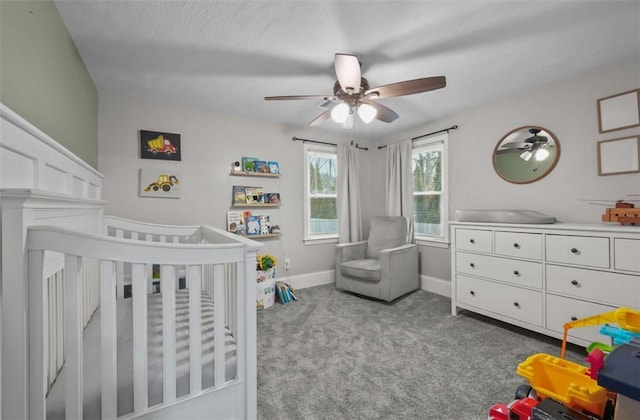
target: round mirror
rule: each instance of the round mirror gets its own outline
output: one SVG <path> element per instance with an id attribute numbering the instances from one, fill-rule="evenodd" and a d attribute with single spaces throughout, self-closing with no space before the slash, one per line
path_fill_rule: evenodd
<path id="1" fill-rule="evenodd" d="M 512 183 L 523 184 L 534 182 L 546 176 L 555 166 L 560 156 L 560 145 L 555 135 L 545 128 L 536 126 L 525 126 L 513 130 L 505 135 L 497 144 L 493 153 L 493 166 L 498 175 L 505 180 Z"/>

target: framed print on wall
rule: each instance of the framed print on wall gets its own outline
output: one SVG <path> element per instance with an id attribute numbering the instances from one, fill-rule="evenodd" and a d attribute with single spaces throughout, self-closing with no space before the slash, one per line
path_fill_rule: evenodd
<path id="1" fill-rule="evenodd" d="M 143 159 L 154 159 L 180 161 L 181 159 L 181 155 L 180 134 L 172 133 L 155 132 L 155 131 L 140 130 L 140 157 Z"/>
<path id="2" fill-rule="evenodd" d="M 600 141 L 598 143 L 598 176 L 633 173 L 640 172 L 640 136 L 633 136 L 631 137 L 622 138 Z"/>
<path id="3" fill-rule="evenodd" d="M 597 101 L 598 107 L 598 114 L 599 132 L 603 133 L 638 126 L 640 126 L 640 89 L 636 89 L 631 91 L 625 92 L 600 99 Z"/>
<path id="4" fill-rule="evenodd" d="M 180 182 L 182 178 L 181 173 L 178 171 L 165 169 L 160 169 L 140 168 L 140 187 L 139 196 L 144 197 L 171 198 L 180 198 L 181 194 Z"/>

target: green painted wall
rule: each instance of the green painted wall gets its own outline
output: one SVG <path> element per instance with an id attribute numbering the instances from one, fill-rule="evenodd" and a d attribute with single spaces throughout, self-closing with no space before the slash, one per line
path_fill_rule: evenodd
<path id="1" fill-rule="evenodd" d="M 0 0 L 0 101 L 60 143 L 96 169 L 98 164 L 98 98 L 96 89 L 53 1 L 14 1 Z"/>

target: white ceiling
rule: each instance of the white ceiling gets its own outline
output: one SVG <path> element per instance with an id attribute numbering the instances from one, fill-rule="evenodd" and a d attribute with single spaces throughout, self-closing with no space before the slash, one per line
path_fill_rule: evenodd
<path id="1" fill-rule="evenodd" d="M 489 101 L 531 89 L 632 56 L 640 56 L 640 1 L 486 1 L 200 1 L 56 0 L 57 7 L 99 92 L 134 96 L 162 102 L 303 127 L 325 110 L 316 100 L 266 102 L 262 97 L 276 95 L 331 94 L 334 81 L 333 57 L 336 52 L 355 54 L 360 59 L 364 76 L 372 87 L 409 79 L 442 75 L 447 77 L 447 88 L 409 96 L 379 100 L 401 116 L 390 125 L 376 120 L 367 126 L 360 124 L 357 132 L 376 138 L 417 127 Z M 327 120 L 319 129 L 344 130 L 339 125 Z"/>

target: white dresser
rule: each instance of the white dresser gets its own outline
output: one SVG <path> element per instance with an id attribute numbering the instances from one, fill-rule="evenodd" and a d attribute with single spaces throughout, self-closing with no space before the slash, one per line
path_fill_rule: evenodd
<path id="1" fill-rule="evenodd" d="M 562 338 L 564 323 L 612 310 L 622 306 L 640 309 L 640 227 L 611 224 L 569 224 L 561 223 L 545 225 L 451 222 L 452 251 L 452 314 L 456 316 L 460 308 L 468 310 L 553 337 Z M 594 341 L 609 342 L 609 338 L 599 334 L 599 327 L 570 328 L 568 341 L 585 346 Z"/>

